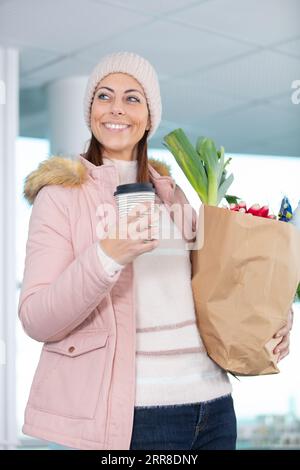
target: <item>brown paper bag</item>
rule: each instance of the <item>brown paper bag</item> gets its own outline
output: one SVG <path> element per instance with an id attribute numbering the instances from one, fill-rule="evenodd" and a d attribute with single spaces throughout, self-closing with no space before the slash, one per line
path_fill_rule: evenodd
<path id="1" fill-rule="evenodd" d="M 273 335 L 286 324 L 289 310 L 292 304 L 300 278 L 300 232 L 290 223 L 258 217 L 231 211 L 227 209 L 202 205 L 199 212 L 197 239 L 199 249 L 193 250 L 191 255 L 193 275 L 192 284 L 198 327 L 209 356 L 222 368 L 236 375 L 258 375 L 279 373 L 276 363 L 278 358 L 272 351 L 281 338 L 274 339 Z"/>

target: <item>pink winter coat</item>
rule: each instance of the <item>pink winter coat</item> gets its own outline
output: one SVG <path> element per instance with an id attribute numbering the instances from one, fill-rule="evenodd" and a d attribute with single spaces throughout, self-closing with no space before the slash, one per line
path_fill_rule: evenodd
<path id="1" fill-rule="evenodd" d="M 133 271 L 132 262 L 112 277 L 107 275 L 100 262 L 96 249 L 98 239 L 96 231 L 97 219 L 97 207 L 103 203 L 115 203 L 113 194 L 117 185 L 116 167 L 112 164 L 96 166 L 80 155 L 74 160 L 62 157 L 51 157 L 40 164 L 39 168 L 26 177 L 24 194 L 28 201 L 33 204 L 29 227 L 23 283 L 20 295 L 18 313 L 25 332 L 32 338 L 44 343 L 27 402 L 23 432 L 28 435 L 80 449 L 129 450 L 131 441 L 135 398 L 135 357 L 136 335 Z M 174 203 L 186 204 L 187 200 L 183 192 L 168 172 L 168 167 L 156 160 L 149 159 L 150 176 L 158 197 L 167 208 Z M 182 232 L 185 239 L 190 239 L 188 228 L 192 235 L 196 229 L 196 214 L 194 210 L 189 225 Z"/>

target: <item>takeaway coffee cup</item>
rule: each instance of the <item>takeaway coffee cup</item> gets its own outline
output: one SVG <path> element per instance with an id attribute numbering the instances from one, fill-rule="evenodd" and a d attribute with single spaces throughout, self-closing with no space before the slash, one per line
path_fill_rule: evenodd
<path id="1" fill-rule="evenodd" d="M 154 210 L 155 192 L 154 188 L 152 183 L 131 183 L 117 186 L 117 190 L 115 191 L 114 196 L 116 198 L 118 210 L 120 217 L 127 215 L 135 205 L 140 204 L 147 202 L 151 202 L 151 210 Z"/>
<path id="2" fill-rule="evenodd" d="M 114 196 L 116 200 L 119 214 L 119 217 L 127 216 L 134 206 L 147 202 L 151 202 L 150 209 L 151 207 L 150 213 L 154 214 L 155 194 L 155 190 L 152 183 L 132 183 L 128 184 L 124 184 L 117 186 Z"/>

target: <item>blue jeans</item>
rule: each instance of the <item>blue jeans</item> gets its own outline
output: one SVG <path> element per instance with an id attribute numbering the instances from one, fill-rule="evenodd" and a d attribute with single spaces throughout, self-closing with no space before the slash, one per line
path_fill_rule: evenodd
<path id="1" fill-rule="evenodd" d="M 210 401 L 179 405 L 156 406 L 142 407 L 135 407 L 133 428 L 130 446 L 130 450 L 235 450 L 237 437 L 236 418 L 232 399 L 231 395 L 226 395 Z M 72 450 L 72 448 L 50 443 L 49 448 L 59 450 Z"/>
<path id="2" fill-rule="evenodd" d="M 226 449 L 234 450 L 236 447 L 237 432 L 236 427 L 236 418 L 232 398 L 230 394 L 216 399 L 204 402 L 180 405 L 141 407 L 135 407 L 133 431 L 130 447 L 131 450 L 220 450 Z"/>

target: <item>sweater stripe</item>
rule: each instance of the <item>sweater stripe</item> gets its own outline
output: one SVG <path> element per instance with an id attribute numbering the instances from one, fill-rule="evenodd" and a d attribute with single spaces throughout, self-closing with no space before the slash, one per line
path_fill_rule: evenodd
<path id="1" fill-rule="evenodd" d="M 176 329 L 191 325 L 196 323 L 196 321 L 195 319 L 191 319 L 183 322 L 172 324 L 162 325 L 151 327 L 142 328 L 138 328 L 135 330 L 139 333 L 150 332 L 156 331 L 169 330 Z"/>
<path id="2" fill-rule="evenodd" d="M 195 347 L 193 348 L 175 349 L 171 350 L 167 350 L 149 351 L 136 351 L 137 356 L 138 355 L 142 355 L 147 356 L 147 355 L 158 356 L 162 355 L 179 354 L 185 354 L 194 352 L 205 353 L 206 353 L 206 351 L 204 347 Z"/>

